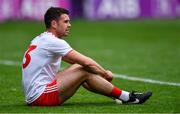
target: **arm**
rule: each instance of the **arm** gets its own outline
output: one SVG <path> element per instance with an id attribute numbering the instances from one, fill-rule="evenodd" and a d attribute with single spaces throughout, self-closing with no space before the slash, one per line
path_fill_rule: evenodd
<path id="1" fill-rule="evenodd" d="M 81 65 L 84 66 L 84 69 L 87 70 L 87 71 L 92 73 L 101 75 L 101 76 L 106 78 L 109 77 L 110 73 L 109 72 L 111 71 L 107 71 L 96 62 L 92 59 L 74 50 L 72 50 L 72 51 L 68 53 L 68 54 L 63 57 L 63 60 L 69 63 L 74 64 L 76 63 Z"/>

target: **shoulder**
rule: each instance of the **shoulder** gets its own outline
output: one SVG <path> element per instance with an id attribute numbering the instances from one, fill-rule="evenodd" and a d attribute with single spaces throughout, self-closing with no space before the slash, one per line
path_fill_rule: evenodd
<path id="1" fill-rule="evenodd" d="M 41 34 L 35 38 L 32 42 L 32 44 L 38 45 L 37 46 L 41 49 L 46 50 L 59 53 L 59 52 L 73 49 L 71 47 L 65 40 L 61 39 L 60 39 L 56 37 L 50 33 L 46 32 L 45 32 Z"/>

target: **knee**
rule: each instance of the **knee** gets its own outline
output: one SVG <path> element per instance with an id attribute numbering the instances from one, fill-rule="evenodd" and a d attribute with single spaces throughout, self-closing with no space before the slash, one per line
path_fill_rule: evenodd
<path id="1" fill-rule="evenodd" d="M 83 66 L 78 64 L 73 64 L 72 67 L 74 70 L 83 70 Z"/>

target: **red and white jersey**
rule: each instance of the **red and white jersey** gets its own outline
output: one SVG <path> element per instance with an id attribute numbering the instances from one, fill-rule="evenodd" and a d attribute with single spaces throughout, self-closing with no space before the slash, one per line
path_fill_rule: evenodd
<path id="1" fill-rule="evenodd" d="M 25 53 L 23 60 L 22 71 L 22 81 L 24 89 L 25 97 L 27 103 L 31 103 L 37 99 L 43 92 L 45 89 L 46 85 L 55 79 L 55 75 L 57 74 L 60 67 L 61 62 L 61 58 L 65 55 L 72 50 L 72 49 L 68 43 L 64 40 L 56 37 L 51 33 L 49 32 L 45 32 L 43 33 L 32 40 L 30 45 L 28 49 Z"/>

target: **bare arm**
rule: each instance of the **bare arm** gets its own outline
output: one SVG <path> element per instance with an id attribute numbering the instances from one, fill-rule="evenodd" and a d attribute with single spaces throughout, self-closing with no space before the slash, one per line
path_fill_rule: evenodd
<path id="1" fill-rule="evenodd" d="M 63 60 L 69 63 L 73 64 L 77 63 L 75 64 L 79 64 L 85 67 L 84 68 L 84 69 L 92 73 L 98 74 L 101 75 L 101 76 L 107 78 L 105 77 L 109 77 L 110 73 L 109 75 L 109 71 L 107 71 L 96 62 L 92 59 L 74 50 L 72 50 L 72 51 L 68 53 L 68 54 L 63 57 Z"/>

